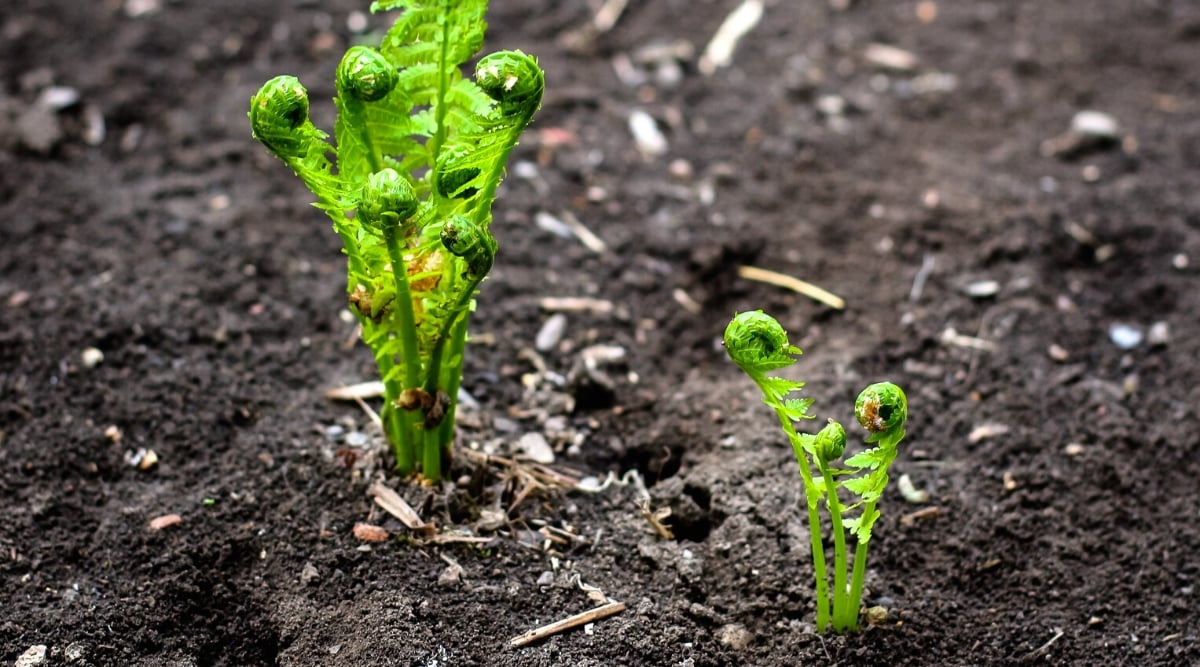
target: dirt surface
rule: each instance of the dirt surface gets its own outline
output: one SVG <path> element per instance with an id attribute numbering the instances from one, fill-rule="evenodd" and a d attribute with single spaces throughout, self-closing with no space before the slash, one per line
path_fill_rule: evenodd
<path id="1" fill-rule="evenodd" d="M 0 15 L 0 664 L 45 645 L 45 664 L 102 665 L 1199 665 L 1200 330 L 1200 4 L 1178 0 L 1026 2 L 771 2 L 726 69 L 702 75 L 698 56 L 736 1 L 631 2 L 613 29 L 590 39 L 577 32 L 593 15 L 588 2 L 494 2 L 488 48 L 522 48 L 541 57 L 549 95 L 495 208 L 499 261 L 479 300 L 464 385 L 480 405 L 463 410 L 463 447 L 510 457 L 525 434 L 544 434 L 565 479 L 625 477 L 599 492 L 539 488 L 501 463 L 482 464 L 460 451 L 452 484 L 436 493 L 389 477 L 386 481 L 444 533 L 492 538 L 485 543 L 424 544 L 374 505 L 367 489 L 386 469 L 381 443 L 361 407 L 325 400 L 327 388 L 369 380 L 374 366 L 347 319 L 339 242 L 295 178 L 248 137 L 246 101 L 265 79 L 292 72 L 310 87 L 316 124 L 331 127 L 333 70 L 365 3 L 338 1 L 86 2 L 10 0 Z M 889 608 L 888 621 L 853 637 L 814 635 L 811 569 L 794 459 L 752 386 L 726 359 L 717 341 L 732 312 L 761 307 L 779 317 L 807 353 L 795 369 L 822 415 L 850 421 L 851 399 L 865 383 L 887 378 L 908 388 L 910 433 L 895 469 L 931 495 L 917 507 L 889 489 L 873 539 L 866 602 Z M 508 643 L 526 630 L 594 607 L 587 586 L 628 605 L 620 614 L 524 648 Z M 735 274 L 743 263 L 801 276 L 846 298 L 843 312 Z M 599 298 L 612 307 L 568 313 L 561 340 L 533 355 L 547 296 Z M 1073 143 L 1064 135 L 1076 113 L 1091 108 L 1118 120 L 1116 137 Z M 651 114 L 668 142 L 663 155 L 642 155 L 627 126 L 636 110 Z M 607 245 L 601 253 L 549 230 L 545 215 L 581 221 Z M 644 478 L 651 510 L 670 507 L 675 540 L 660 537 L 641 513 L 642 495 L 629 470 Z M 591 345 L 620 346 L 626 355 L 593 378 L 577 370 Z M 384 527 L 394 539 L 362 543 L 352 531 L 358 522 Z M 154 450 L 158 463 L 144 470 L 132 463 L 139 449 Z M 151 520 L 175 514 L 179 523 L 152 531 Z"/>

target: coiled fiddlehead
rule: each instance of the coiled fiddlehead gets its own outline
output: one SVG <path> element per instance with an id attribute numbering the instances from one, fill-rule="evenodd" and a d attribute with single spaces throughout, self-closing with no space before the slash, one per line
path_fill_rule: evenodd
<path id="1" fill-rule="evenodd" d="M 834 461 L 840 458 L 845 450 L 847 437 L 845 430 L 837 421 L 830 419 L 827 424 L 816 435 L 813 441 L 813 448 L 817 456 L 824 462 Z"/>
<path id="2" fill-rule="evenodd" d="M 251 99 L 249 115 L 253 136 L 278 157 L 284 160 L 306 156 L 313 134 L 304 131 L 309 125 L 309 102 L 306 90 L 296 77 L 283 74 L 268 81 Z"/>
<path id="3" fill-rule="evenodd" d="M 497 249 L 497 244 L 492 234 L 484 226 L 476 224 L 464 216 L 456 215 L 443 226 L 441 233 L 442 244 L 454 255 L 464 259 L 467 268 L 466 277 L 476 281 L 481 280 L 491 271 Z"/>
<path id="4" fill-rule="evenodd" d="M 410 219 L 417 209 L 419 204 L 416 194 L 409 182 L 392 168 L 385 168 L 370 175 L 362 190 L 361 200 L 358 211 L 363 223 L 374 229 L 389 232 Z"/>
<path id="5" fill-rule="evenodd" d="M 760 310 L 740 313 L 735 316 L 724 332 L 723 341 L 727 352 L 736 365 L 751 377 L 760 376 L 766 372 L 786 367 L 795 363 L 795 356 L 801 353 L 800 349 L 790 344 L 786 330 L 774 318 Z"/>
<path id="6" fill-rule="evenodd" d="M 486 56 L 478 62 L 475 72 L 475 82 L 487 95 L 499 103 L 501 112 L 505 115 L 523 114 L 531 116 L 540 106 L 545 87 L 544 75 L 535 58 L 519 51 L 500 51 Z"/>
<path id="7" fill-rule="evenodd" d="M 397 84 L 399 77 L 396 67 L 386 59 L 380 51 L 366 46 L 352 46 L 343 56 L 336 73 L 336 84 L 340 95 L 348 95 L 365 102 L 372 102 L 380 100 L 391 92 Z"/>
<path id="8" fill-rule="evenodd" d="M 898 386 L 889 382 L 871 384 L 859 394 L 855 404 L 855 415 L 861 426 L 872 434 L 870 441 L 880 440 L 889 435 L 893 438 L 898 432 L 903 438 L 903 430 L 908 414 L 906 395 Z"/>

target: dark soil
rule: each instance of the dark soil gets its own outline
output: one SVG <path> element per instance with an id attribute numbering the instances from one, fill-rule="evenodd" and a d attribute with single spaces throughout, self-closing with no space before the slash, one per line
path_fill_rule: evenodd
<path id="1" fill-rule="evenodd" d="M 973 2 L 773 2 L 726 68 L 704 77 L 696 60 L 734 0 L 631 2 L 614 29 L 588 41 L 562 39 L 591 19 L 589 2 L 494 2 L 488 46 L 535 52 L 547 71 L 549 95 L 496 206 L 500 260 L 480 299 L 464 385 L 480 406 L 463 410 L 462 446 L 509 455 L 522 435 L 541 431 L 558 450 L 553 469 L 575 478 L 638 470 L 676 537 L 664 540 L 642 516 L 635 483 L 594 493 L 529 487 L 501 466 L 457 457 L 455 484 L 438 491 L 387 479 L 428 521 L 493 540 L 484 544 L 421 544 L 367 496 L 387 456 L 361 407 L 325 400 L 327 388 L 372 379 L 372 361 L 347 322 L 339 242 L 295 178 L 248 136 L 247 99 L 271 75 L 293 72 L 310 87 L 317 125 L 331 127 L 333 67 L 352 36 L 347 17 L 367 3 L 349 0 L 236 2 L 8 0 L 0 14 L 0 660 L 6 665 L 41 644 L 51 665 L 965 665 L 969 664 L 1200 665 L 1200 521 L 1200 281 L 1200 5 L 1182 0 Z M 849 638 L 814 634 L 810 556 L 794 460 L 770 413 L 717 344 L 730 315 L 757 307 L 777 315 L 808 353 L 796 368 L 820 414 L 849 421 L 852 398 L 864 384 L 887 377 L 909 390 L 910 433 L 895 469 L 931 495 L 924 507 L 888 490 L 872 544 L 867 601 L 890 609 L 886 623 Z M 524 631 L 593 607 L 584 584 L 628 605 L 623 613 L 522 649 L 508 643 Z M 530 354 L 548 296 L 606 299 L 613 309 L 571 313 L 561 342 L 540 357 Z M 735 274 L 746 263 L 811 280 L 847 299 L 843 312 Z M 1051 153 L 1078 110 L 1098 109 L 1120 120 L 1120 137 Z M 563 382 L 590 344 L 622 346 L 627 357 L 598 380 Z M 534 224 L 538 213 L 577 217 L 608 244 L 601 254 Z M 664 156 L 641 156 L 626 123 L 637 108 L 653 115 L 670 144 Z M 865 55 L 873 42 L 915 53 L 910 71 L 887 70 Z M 664 68 L 637 59 L 652 44 L 692 47 Z M 359 521 L 384 527 L 398 538 L 363 544 L 351 531 Z M 1114 324 L 1144 334 L 1129 350 L 1113 343 Z M 146 471 L 126 461 L 142 447 L 160 458 Z M 953 342 L 948 330 L 988 342 L 982 351 Z M 183 521 L 154 532 L 149 521 L 172 513 Z M 54 110 L 55 85 L 78 93 Z M 82 363 L 87 347 L 104 353 L 100 365 Z M 992 296 L 966 293 L 994 279 Z M 628 62 L 646 81 L 628 84 Z"/>

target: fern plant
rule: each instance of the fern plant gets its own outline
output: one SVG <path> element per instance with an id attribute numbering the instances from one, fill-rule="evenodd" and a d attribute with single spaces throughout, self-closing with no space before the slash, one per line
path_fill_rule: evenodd
<path id="1" fill-rule="evenodd" d="M 480 49 L 484 40 L 487 0 L 377 0 L 371 11 L 402 10 L 379 47 L 353 46 L 345 54 L 336 71 L 334 143 L 310 122 L 308 92 L 294 76 L 279 76 L 267 82 L 251 100 L 249 116 L 254 137 L 295 172 L 316 197 L 315 205 L 329 216 L 347 254 L 347 299 L 361 326 L 363 339 L 373 352 L 385 389 L 382 421 L 402 475 L 417 472 L 433 483 L 447 473 L 469 316 L 478 287 L 492 267 L 497 245 L 490 231 L 491 207 L 509 154 L 540 106 L 545 77 L 535 58 L 519 51 L 500 51 L 477 61 L 473 80 L 463 77 L 462 68 Z"/>
<path id="2" fill-rule="evenodd" d="M 831 628 L 840 633 L 858 630 L 867 555 L 872 527 L 880 515 L 876 506 L 889 480 L 888 468 L 894 462 L 907 418 L 907 401 L 903 390 L 891 383 L 874 383 L 862 391 L 855 402 L 855 415 L 861 426 L 869 432 L 866 442 L 875 445 L 844 460 L 840 469 L 831 465 L 843 456 L 847 435 L 841 424 L 832 419 L 816 434 L 797 433 L 795 423 L 814 418 L 809 412 L 813 399 L 793 397 L 805 383 L 767 374 L 794 364 L 801 350 L 789 342 L 786 331 L 775 319 L 759 310 L 737 314 L 724 331 L 724 345 L 733 362 L 757 384 L 764 400 L 775 412 L 795 454 L 804 486 L 816 585 L 816 625 L 819 633 Z M 823 500 L 830 517 L 834 546 L 833 588 L 831 596 L 819 508 Z M 852 569 L 849 560 L 846 540 L 848 532 L 856 541 Z M 842 492 L 854 500 L 842 503 Z"/>

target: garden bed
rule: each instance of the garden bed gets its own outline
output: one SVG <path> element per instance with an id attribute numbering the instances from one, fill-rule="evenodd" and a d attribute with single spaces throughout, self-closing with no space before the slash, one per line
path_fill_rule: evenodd
<path id="1" fill-rule="evenodd" d="M 372 379 L 374 363 L 347 320 L 340 244 L 300 183 L 248 136 L 247 100 L 266 78 L 292 72 L 310 88 L 316 125 L 331 128 L 334 66 L 361 26 L 362 2 L 11 2 L 0 18 L 0 662 L 46 646 L 46 665 L 729 665 L 1196 664 L 1200 480 L 1200 318 L 1200 9 L 1174 2 L 774 2 L 725 67 L 701 73 L 700 54 L 736 1 L 630 3 L 612 29 L 589 30 L 589 2 L 494 2 L 488 46 L 537 53 L 548 76 L 545 106 L 519 148 L 495 209 L 499 257 L 473 317 L 464 386 L 479 405 L 464 409 L 453 484 L 438 491 L 386 478 L 441 537 L 412 533 L 371 499 L 388 455 L 361 406 L 326 400 L 326 390 Z M 851 637 L 815 635 L 808 541 L 794 459 L 753 385 L 726 359 L 718 340 L 731 314 L 759 307 L 777 316 L 806 353 L 794 370 L 820 414 L 851 423 L 852 399 L 866 383 L 889 378 L 909 391 L 910 432 L 895 468 L 931 496 L 920 506 L 889 490 L 874 532 L 866 601 L 889 609 L 885 622 Z M 841 311 L 737 274 L 740 266 L 757 266 L 812 281 L 846 299 Z M 509 645 L 521 633 L 596 606 L 602 598 L 624 602 L 624 612 L 524 647 Z M 1098 110 L 1120 123 L 1111 136 L 1078 141 L 1065 133 L 1082 110 Z M 666 140 L 665 152 L 634 142 L 628 119 L 649 113 Z M 553 464 L 505 464 L 541 435 L 553 451 Z M 361 522 L 385 529 L 393 539 L 364 543 L 353 530 Z M 644 516 L 665 508 L 671 539 Z M 542 329 L 554 312 L 566 315 L 560 337 Z M 600 374 L 583 371 L 585 354 L 601 355 Z M 603 242 L 582 243 L 575 220 Z"/>

